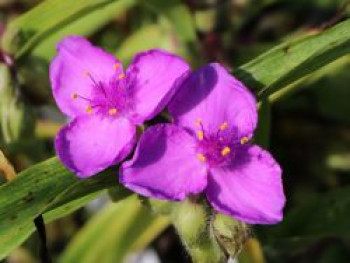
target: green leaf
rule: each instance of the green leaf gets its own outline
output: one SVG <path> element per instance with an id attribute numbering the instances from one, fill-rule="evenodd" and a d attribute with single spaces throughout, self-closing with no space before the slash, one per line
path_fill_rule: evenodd
<path id="1" fill-rule="evenodd" d="M 133 56 L 137 53 L 148 49 L 155 48 L 161 48 L 166 49 L 173 52 L 174 48 L 172 45 L 169 33 L 162 28 L 157 24 L 151 24 L 145 26 L 141 28 L 136 31 L 125 40 L 123 42 L 117 50 L 116 55 L 119 59 L 125 62 L 129 62 Z"/>
<path id="2" fill-rule="evenodd" d="M 322 32 L 316 35 L 310 36 L 302 39 L 284 43 L 274 48 L 235 70 L 233 74 L 244 82 L 248 87 L 257 91 L 260 98 L 268 96 L 278 90 L 341 57 L 350 51 L 350 20 L 346 20 L 329 29 Z"/>
<path id="3" fill-rule="evenodd" d="M 79 232 L 68 246 L 61 259 L 60 262 L 65 263 L 74 262 L 82 262 L 86 263 L 103 262 L 107 263 L 122 262 L 128 252 L 133 252 L 142 249 L 152 241 L 169 223 L 165 217 L 157 217 L 153 215 L 144 207 L 140 203 L 135 195 L 123 201 L 116 204 L 113 203 L 108 205 L 97 215 Z"/>
<path id="4" fill-rule="evenodd" d="M 52 34 L 65 27 L 72 22 L 96 10 L 106 7 L 113 2 L 117 2 L 112 0 L 79 0 L 71 1 L 49 0 L 43 2 L 15 20 L 11 22 L 8 26 L 2 42 L 3 48 L 9 52 L 15 54 L 17 58 L 22 56 Z M 91 17 L 89 17 L 84 22 L 91 21 Z M 104 14 L 98 14 L 104 17 Z M 133 1 L 129 0 L 130 4 Z"/>
<path id="5" fill-rule="evenodd" d="M 139 0 L 149 7 L 161 15 L 166 16 L 173 26 L 175 30 L 181 41 L 185 43 L 192 43 L 196 41 L 196 36 L 195 29 L 194 20 L 187 6 L 180 0 L 170 0 L 166 1 L 160 0 Z"/>
<path id="6" fill-rule="evenodd" d="M 271 107 L 269 99 L 263 98 L 259 105 L 258 114 L 258 120 L 259 120 L 257 129 L 256 129 L 254 138 L 255 142 L 266 149 L 268 149 L 269 145 L 270 135 L 271 115 Z"/>
<path id="7" fill-rule="evenodd" d="M 275 235 L 272 235 L 274 239 L 289 238 L 299 239 L 304 238 L 314 237 L 316 238 L 328 236 L 335 236 L 347 238 L 350 236 L 349 222 L 350 210 L 350 187 L 344 187 L 342 188 L 328 193 L 324 193 L 321 195 L 316 197 L 312 200 L 304 203 L 295 208 L 288 213 L 282 223 L 274 227 L 270 230 Z"/>
<path id="8" fill-rule="evenodd" d="M 83 180 L 77 178 L 70 172 L 64 168 L 57 158 L 51 158 L 20 173 L 17 178 L 0 186 L 0 259 L 7 255 L 10 251 L 21 243 L 32 231 L 32 221 L 39 215 L 54 209 L 58 208 L 45 216 L 50 220 L 63 216 L 68 212 L 77 208 L 86 203 L 91 198 L 87 196 L 105 189 L 113 187 L 117 183 L 116 171 L 110 169 L 93 177 Z"/>
<path id="9" fill-rule="evenodd" d="M 35 227 L 32 221 L 28 221 L 24 223 L 11 228 L 6 231 L 0 235 L 0 260 L 7 256 L 11 252 L 22 243 L 35 231 Z M 100 192 L 94 193 L 73 201 L 49 211 L 44 214 L 45 223 L 48 223 L 54 220 L 62 217 L 69 214 L 85 205 L 89 202 L 96 198 L 97 196 L 101 194 L 101 190 Z"/>
<path id="10" fill-rule="evenodd" d="M 263 239 L 263 243 L 267 250 L 272 251 L 275 257 L 282 258 L 286 258 L 301 252 L 317 246 L 317 244 L 321 244 L 326 240 L 343 240 L 348 243 L 350 234 L 349 226 L 350 206 L 350 187 L 344 187 L 327 193 L 323 193 L 309 201 L 305 202 L 293 208 L 285 215 L 284 219 L 280 224 L 263 229 L 259 229 L 260 238 Z"/>
<path id="11" fill-rule="evenodd" d="M 71 22 L 67 25 L 57 30 L 48 37 L 42 41 L 35 47 L 31 53 L 33 56 L 42 58 L 46 60 L 50 60 L 54 56 L 55 52 L 55 47 L 58 41 L 59 41 L 64 37 L 68 35 L 75 35 L 90 36 L 101 28 L 109 22 L 124 14 L 130 8 L 136 4 L 136 0 L 120 0 L 118 1 L 114 0 L 107 4 L 97 8 L 86 14 Z"/>

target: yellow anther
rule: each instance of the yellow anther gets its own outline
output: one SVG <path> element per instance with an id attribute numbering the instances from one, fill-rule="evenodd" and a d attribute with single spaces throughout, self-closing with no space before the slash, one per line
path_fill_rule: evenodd
<path id="1" fill-rule="evenodd" d="M 78 96 L 75 92 L 72 96 L 73 99 L 77 99 L 78 97 Z"/>
<path id="2" fill-rule="evenodd" d="M 204 135 L 203 131 L 198 131 L 197 136 L 199 140 L 203 140 L 204 136 Z"/>
<path id="3" fill-rule="evenodd" d="M 228 147 L 224 147 L 226 148 L 223 148 L 221 152 L 222 156 L 225 156 L 231 152 L 231 149 Z"/>
<path id="4" fill-rule="evenodd" d="M 247 137 L 243 137 L 240 141 L 241 144 L 244 144 L 248 142 L 248 138 Z"/>
<path id="5" fill-rule="evenodd" d="M 197 119 L 195 122 L 196 127 L 197 126 L 200 126 L 202 122 L 201 119 Z"/>
<path id="6" fill-rule="evenodd" d="M 93 110 L 91 106 L 87 106 L 86 109 L 87 113 L 92 114 L 93 112 Z"/>
<path id="7" fill-rule="evenodd" d="M 221 130 L 222 131 L 227 129 L 228 128 L 228 124 L 229 123 L 225 122 L 223 123 L 219 126 L 220 131 Z"/>
<path id="8" fill-rule="evenodd" d="M 117 114 L 118 110 L 115 108 L 110 108 L 108 112 L 110 114 L 108 115 L 113 115 Z"/>
<path id="9" fill-rule="evenodd" d="M 123 73 L 121 73 L 118 77 L 120 80 L 125 78 L 125 74 Z"/>
<path id="10" fill-rule="evenodd" d="M 120 64 L 119 63 L 115 63 L 113 67 L 114 67 L 115 71 L 116 70 L 120 67 Z"/>
<path id="11" fill-rule="evenodd" d="M 86 76 L 90 76 L 90 72 L 88 70 L 84 70 L 86 71 L 83 71 L 83 75 Z"/>
<path id="12" fill-rule="evenodd" d="M 202 162 L 205 162 L 206 161 L 206 157 L 201 153 L 197 154 L 198 159 Z"/>

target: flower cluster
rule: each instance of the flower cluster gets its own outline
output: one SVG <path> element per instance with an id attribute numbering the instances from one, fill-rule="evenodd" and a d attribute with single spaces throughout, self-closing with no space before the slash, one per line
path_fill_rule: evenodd
<path id="1" fill-rule="evenodd" d="M 216 210 L 251 224 L 272 224 L 281 221 L 283 216 L 282 210 L 285 202 L 280 167 L 269 153 L 250 142 L 257 123 L 256 100 L 245 86 L 229 74 L 223 67 L 216 63 L 207 64 L 195 71 L 191 71 L 187 63 L 179 57 L 159 49 L 138 53 L 125 73 L 120 62 L 113 56 L 92 45 L 84 38 L 71 36 L 64 39 L 58 46 L 58 54 L 51 64 L 50 75 L 54 97 L 61 111 L 71 118 L 71 122 L 61 129 L 56 138 L 55 145 L 58 157 L 71 170 L 82 178 L 90 176 L 110 166 L 121 162 L 130 154 L 137 143 L 133 158 L 120 166 L 120 182 L 130 189 L 144 196 L 169 200 L 182 200 L 191 195 L 204 193 L 210 203 Z M 167 106 L 173 122 L 149 126 L 136 143 L 136 127 L 153 118 Z"/>

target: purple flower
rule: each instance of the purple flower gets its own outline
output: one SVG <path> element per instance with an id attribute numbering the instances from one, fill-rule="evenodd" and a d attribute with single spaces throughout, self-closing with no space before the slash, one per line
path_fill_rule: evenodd
<path id="1" fill-rule="evenodd" d="M 270 224 L 280 222 L 283 216 L 282 211 L 285 201 L 282 184 L 280 167 L 269 153 L 258 146 L 248 143 L 251 138 L 257 123 L 256 101 L 247 89 L 218 64 L 209 64 L 190 74 L 183 81 L 177 93 L 169 106 L 169 110 L 174 119 L 174 124 L 161 124 L 148 128 L 141 137 L 132 160 L 124 163 L 121 168 L 120 182 L 136 192 L 149 197 L 170 200 L 182 200 L 190 195 L 204 192 L 208 200 L 216 210 L 224 213 L 251 224 Z"/>
<path id="2" fill-rule="evenodd" d="M 58 54 L 51 64 L 50 71 L 50 76 L 54 97 L 61 111 L 72 118 L 71 122 L 60 130 L 57 136 L 55 145 L 58 156 L 63 163 L 80 177 L 87 177 L 123 160 L 131 151 L 135 143 L 136 126 L 152 118 L 165 107 L 177 89 L 176 81 L 182 74 L 188 70 L 188 65 L 180 58 L 160 50 L 152 50 L 138 54 L 124 74 L 121 62 L 111 55 L 98 48 L 93 46 L 83 38 L 71 35 L 58 44 Z"/>

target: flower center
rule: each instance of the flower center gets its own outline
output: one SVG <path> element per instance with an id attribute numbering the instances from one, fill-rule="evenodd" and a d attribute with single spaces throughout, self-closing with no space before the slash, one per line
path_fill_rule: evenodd
<path id="1" fill-rule="evenodd" d="M 235 156 L 235 150 L 239 145 L 244 144 L 248 141 L 248 137 L 244 137 L 237 141 L 237 137 L 233 131 L 230 127 L 228 122 L 224 122 L 213 132 L 205 131 L 203 126 L 201 120 L 196 120 L 196 126 L 200 128 L 197 132 L 197 156 L 200 161 L 206 163 L 211 167 L 225 166 L 225 165 L 230 163 Z"/>
<path id="2" fill-rule="evenodd" d="M 72 96 L 73 99 L 80 99 L 84 100 L 88 102 L 88 106 L 86 108 L 86 112 L 89 114 L 95 114 L 93 113 L 101 114 L 107 116 L 116 116 L 124 113 L 128 111 L 132 106 L 131 94 L 130 94 L 127 83 L 127 79 L 123 72 L 117 75 L 108 81 L 107 82 L 97 81 L 94 77 L 90 72 L 87 71 L 83 73 L 91 81 L 92 89 L 89 97 L 85 97 L 75 93 Z M 113 67 L 117 70 L 120 67 L 118 63 Z"/>

